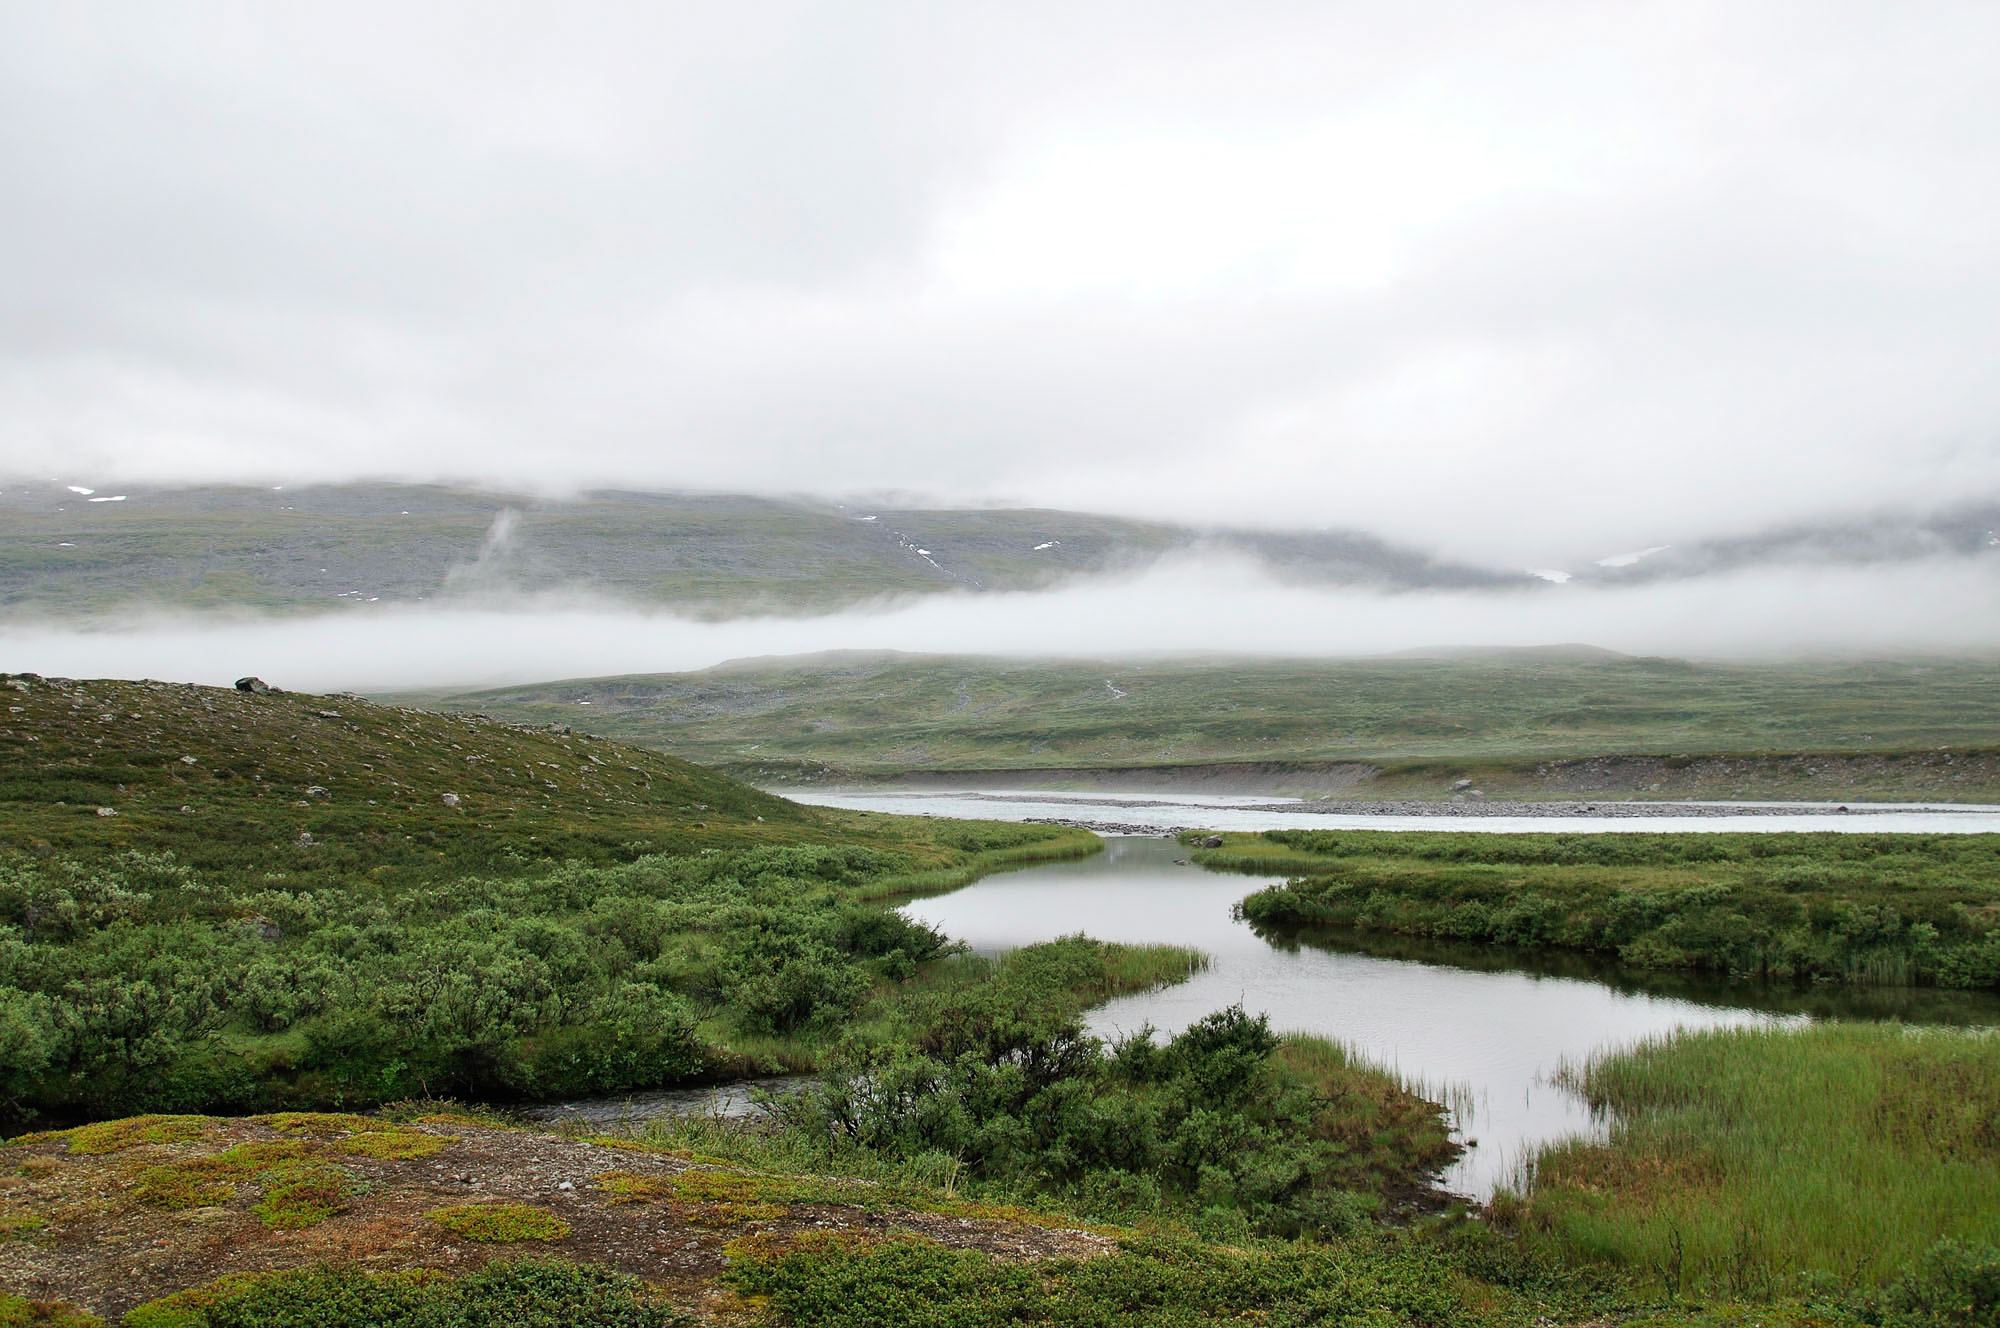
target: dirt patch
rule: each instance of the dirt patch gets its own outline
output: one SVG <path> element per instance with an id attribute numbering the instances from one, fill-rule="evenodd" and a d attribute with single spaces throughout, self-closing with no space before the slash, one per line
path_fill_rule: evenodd
<path id="1" fill-rule="evenodd" d="M 615 1141 L 589 1141 L 441 1117 L 394 1129 L 399 1136 L 436 1138 L 443 1146 L 423 1157 L 407 1146 L 355 1148 L 352 1142 L 382 1128 L 354 1117 L 269 1117 L 201 1119 L 199 1131 L 133 1131 L 130 1143 L 109 1152 L 75 1151 L 71 1132 L 26 1138 L 0 1149 L 0 1211 L 38 1219 L 40 1224 L 0 1243 L 0 1290 L 38 1300 L 67 1301 L 113 1320 L 135 1305 L 229 1274 L 278 1270 L 323 1261 L 351 1262 L 373 1271 L 422 1267 L 463 1273 L 495 1257 L 548 1252 L 612 1267 L 664 1287 L 676 1302 L 698 1311 L 730 1302 L 716 1284 L 735 1241 L 750 1239 L 756 1248 L 779 1248 L 812 1232 L 861 1242 L 910 1235 L 1019 1260 L 1097 1255 L 1113 1248 L 1105 1234 L 982 1214 L 966 1204 L 926 1212 L 886 1202 L 874 1186 L 826 1178 L 772 1177 Z M 285 1175 L 232 1160 L 278 1153 L 344 1169 L 352 1181 L 334 1211 L 308 1226 L 273 1227 L 259 1211 Z M 521 1205 L 557 1219 L 536 1230 L 568 1229 L 559 1239 L 473 1240 L 428 1215 L 470 1204 Z M 219 1187 L 195 1196 L 220 1202 L 160 1207 L 161 1177 L 192 1173 Z"/>

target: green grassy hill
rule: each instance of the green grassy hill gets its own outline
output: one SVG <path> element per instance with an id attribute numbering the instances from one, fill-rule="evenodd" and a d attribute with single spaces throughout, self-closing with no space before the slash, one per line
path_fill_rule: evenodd
<path id="1" fill-rule="evenodd" d="M 852 815 L 807 809 L 668 756 L 582 735 L 320 696 L 0 675 L 0 1120 L 162 1108 L 224 1110 L 361 1103 L 435 1091 L 506 1099 L 610 1091 L 751 1069 L 805 1068 L 835 1029 L 897 1001 L 901 982 L 947 949 L 945 939 L 869 901 L 965 880 L 1002 864 L 1092 852 L 1092 836 L 1037 827 Z"/>
<path id="2" fill-rule="evenodd" d="M 1284 762 L 1296 768 L 1242 772 L 1245 785 L 1350 790 L 1355 796 L 1438 797 L 1469 776 L 1491 796 L 1917 796 L 1980 800 L 2000 796 L 2000 661 L 1983 658 L 1718 664 L 1571 648 L 1367 660 L 1029 660 L 860 654 L 749 661 L 695 673 L 573 680 L 435 698 L 439 704 L 488 710 L 524 720 L 572 723 L 697 760 L 760 782 L 961 771 L 1052 771 L 1057 782 L 1088 782 L 1093 771 L 1147 768 Z M 1605 762 L 1590 758 L 1630 756 L 1726 758 Z M 1207 770 L 1200 780 L 1220 788 L 1231 772 Z"/>
<path id="3" fill-rule="evenodd" d="M 488 719 L 377 705 L 357 697 L 251 692 L 154 682 L 43 680 L 24 675 L 0 679 L 0 808 L 10 845 L 82 854 L 167 850 L 194 864 L 226 866 L 242 854 L 337 857 L 365 844 L 372 868 L 503 852 L 599 858 L 640 840 L 651 851 L 831 837 L 825 817 L 682 760 L 553 727 L 528 728 Z"/>

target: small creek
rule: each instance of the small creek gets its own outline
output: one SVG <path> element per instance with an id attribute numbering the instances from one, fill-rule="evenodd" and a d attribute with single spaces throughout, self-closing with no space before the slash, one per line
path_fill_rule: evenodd
<path id="1" fill-rule="evenodd" d="M 1209 955 L 1210 966 L 1183 984 L 1110 1002 L 1091 1013 L 1092 1029 L 1109 1037 L 1149 1024 L 1168 1033 L 1233 1002 L 1270 1016 L 1274 1027 L 1333 1037 L 1451 1107 L 1460 1137 L 1477 1141 L 1442 1178 L 1453 1192 L 1485 1198 L 1545 1142 L 1603 1128 L 1573 1094 L 1548 1082 L 1559 1066 L 1676 1029 L 1795 1022 L 1816 1018 L 1883 1019 L 1946 1024 L 2000 1025 L 2000 997 L 1923 990 L 1798 988 L 1647 973 L 1569 956 L 1330 933 L 1293 946 L 1269 943 L 1231 916 L 1235 901 L 1277 878 L 1211 873 L 1187 864 L 1180 844 L 1158 836 L 1113 836 L 1100 856 L 996 874 L 952 892 L 910 902 L 904 910 L 987 954 L 1080 932 L 1109 942 L 1186 944 Z M 999 819 L 1064 815 L 1082 820 L 1131 822 L 1148 810 L 1162 823 L 1248 830 L 1310 824 L 1311 814 L 1248 810 L 1255 800 L 1094 798 L 1047 812 L 1042 797 L 975 802 L 979 795 L 919 795 L 923 808 L 893 794 L 823 799 L 837 805 Z M 1845 818 L 1815 810 L 1790 815 L 1697 815 L 1692 824 L 1556 818 L 1340 817 L 1341 828 L 1493 830 L 1518 818 L 1518 830 L 1666 830 L 1917 829 L 1885 822 L 1922 817 L 1968 831 L 2000 829 L 2000 816 L 1958 812 L 1873 813 Z M 750 1108 L 745 1084 L 552 1106 L 538 1112 L 549 1119 L 582 1116 L 600 1124 L 688 1110 L 739 1113 Z"/>
<path id="2" fill-rule="evenodd" d="M 1577 960 L 1333 935 L 1292 947 L 1270 944 L 1230 916 L 1234 902 L 1274 879 L 1212 873 L 1182 863 L 1187 851 L 1170 839 L 1119 837 L 1096 857 L 991 876 L 953 893 L 914 901 L 904 909 L 984 952 L 996 952 L 1080 931 L 1101 940 L 1192 945 L 1210 955 L 1210 966 L 1183 984 L 1113 1001 L 1091 1012 L 1093 1030 L 1110 1037 L 1148 1023 L 1170 1032 L 1232 1002 L 1269 1015 L 1275 1027 L 1332 1037 L 1399 1073 L 1426 1095 L 1451 1105 L 1461 1137 L 1479 1140 L 1443 1178 L 1450 1191 L 1485 1197 L 1543 1142 L 1600 1128 L 1580 1099 L 1546 1080 L 1560 1065 L 1674 1029 L 1801 1021 L 1813 1017 L 1899 1018 L 1941 1023 L 2000 1023 L 2000 999 L 1923 990 L 1845 992 L 1657 976 Z"/>

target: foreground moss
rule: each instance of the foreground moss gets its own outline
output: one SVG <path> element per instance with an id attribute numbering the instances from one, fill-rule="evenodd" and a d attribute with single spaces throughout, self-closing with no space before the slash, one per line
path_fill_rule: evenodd
<path id="1" fill-rule="evenodd" d="M 571 1234 L 570 1224 L 551 1212 L 531 1205 L 503 1202 L 483 1202 L 456 1205 L 427 1212 L 425 1216 L 469 1240 L 502 1243 L 528 1240 L 544 1242 L 561 1241 Z"/>

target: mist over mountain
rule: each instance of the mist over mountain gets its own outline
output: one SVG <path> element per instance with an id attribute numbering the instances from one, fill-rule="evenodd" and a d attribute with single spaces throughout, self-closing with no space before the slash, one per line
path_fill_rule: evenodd
<path id="1" fill-rule="evenodd" d="M 59 618 L 166 608 L 331 611 L 350 606 L 434 602 L 501 604 L 520 598 L 584 596 L 712 618 L 823 613 L 896 597 L 1048 590 L 1096 577 L 1138 574 L 1164 560 L 1247 564 L 1278 585 L 1387 591 L 1554 592 L 1560 584 L 1661 584 L 1762 568 L 1897 565 L 1944 558 L 2000 568 L 2000 503 L 1914 516 L 1879 515 L 1677 544 L 1667 542 L 1558 569 L 1523 569 L 1452 559 L 1358 530 L 1258 530 L 1138 521 L 1091 513 L 1005 508 L 928 509 L 720 494 L 601 492 L 566 500 L 438 485 L 361 484 L 299 487 L 103 487 L 43 479 L 0 483 L 0 602 L 17 612 Z"/>

